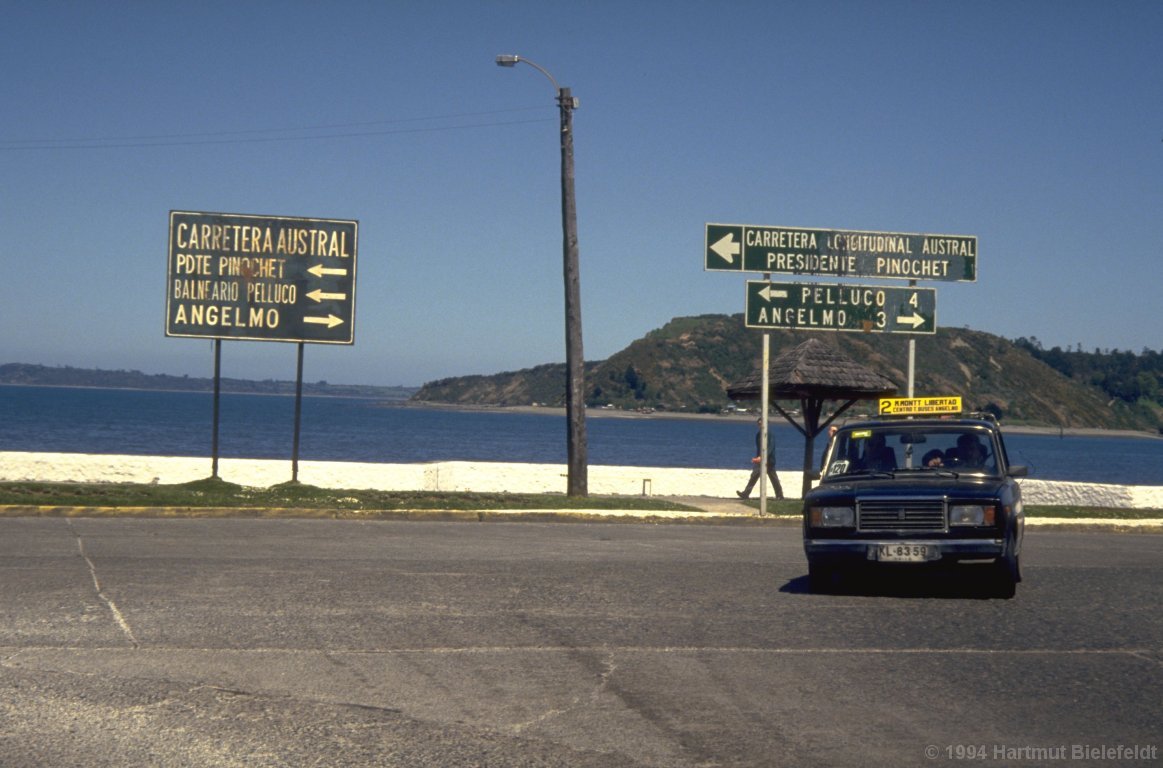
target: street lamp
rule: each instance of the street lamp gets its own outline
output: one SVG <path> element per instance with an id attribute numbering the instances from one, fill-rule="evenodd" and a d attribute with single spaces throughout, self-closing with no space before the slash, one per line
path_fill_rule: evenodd
<path id="1" fill-rule="evenodd" d="M 548 78 L 556 91 L 560 114 L 562 211 L 567 385 L 566 392 L 568 469 L 567 492 L 569 496 L 587 496 L 587 444 L 585 422 L 584 376 L 584 360 L 582 343 L 579 261 L 574 184 L 572 112 L 579 105 L 568 89 L 560 87 L 549 72 L 534 62 L 516 55 L 498 55 L 495 60 L 498 66 L 513 67 L 518 63 L 525 63 L 535 68 Z"/>

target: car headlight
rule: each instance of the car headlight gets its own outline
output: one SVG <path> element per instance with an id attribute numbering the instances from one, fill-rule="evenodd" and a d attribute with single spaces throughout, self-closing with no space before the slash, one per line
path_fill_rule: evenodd
<path id="1" fill-rule="evenodd" d="M 855 512 L 853 507 L 828 507 L 812 507 L 810 511 L 811 525 L 815 527 L 854 527 Z"/>
<path id="2" fill-rule="evenodd" d="M 992 505 L 952 505 L 949 511 L 949 526 L 991 526 L 995 524 L 996 516 L 996 507 Z"/>

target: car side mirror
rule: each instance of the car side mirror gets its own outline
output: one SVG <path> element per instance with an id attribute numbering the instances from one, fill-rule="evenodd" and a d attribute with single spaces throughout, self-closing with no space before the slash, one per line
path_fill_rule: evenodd
<path id="1" fill-rule="evenodd" d="M 1008 469 L 1007 475 L 1011 477 L 1024 477 L 1028 476 L 1028 467 L 1025 465 L 1011 465 Z"/>

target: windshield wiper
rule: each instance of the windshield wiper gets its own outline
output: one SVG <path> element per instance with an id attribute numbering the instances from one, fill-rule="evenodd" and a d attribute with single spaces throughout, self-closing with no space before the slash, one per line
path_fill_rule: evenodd
<path id="1" fill-rule="evenodd" d="M 956 479 L 960 477 L 960 473 L 946 467 L 937 466 L 931 467 L 918 467 L 910 468 L 911 471 L 917 471 L 933 473 L 943 477 L 947 477 Z"/>
<path id="2" fill-rule="evenodd" d="M 895 478 L 895 471 L 889 470 L 882 470 L 866 468 L 861 468 L 846 473 L 842 476 L 848 477 L 857 476 L 881 477 L 890 478 Z"/>

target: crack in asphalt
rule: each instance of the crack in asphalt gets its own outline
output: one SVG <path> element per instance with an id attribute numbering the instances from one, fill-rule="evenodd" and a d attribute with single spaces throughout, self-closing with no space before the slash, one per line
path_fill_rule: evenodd
<path id="1" fill-rule="evenodd" d="M 95 565 L 85 550 L 83 538 L 75 528 L 71 519 L 66 519 L 67 526 L 75 538 L 77 543 L 79 553 L 87 565 L 98 597 L 106 604 L 117 624 L 129 641 L 132 647 L 136 649 L 140 647 L 131 627 L 114 601 L 104 593 L 101 584 Z"/>

